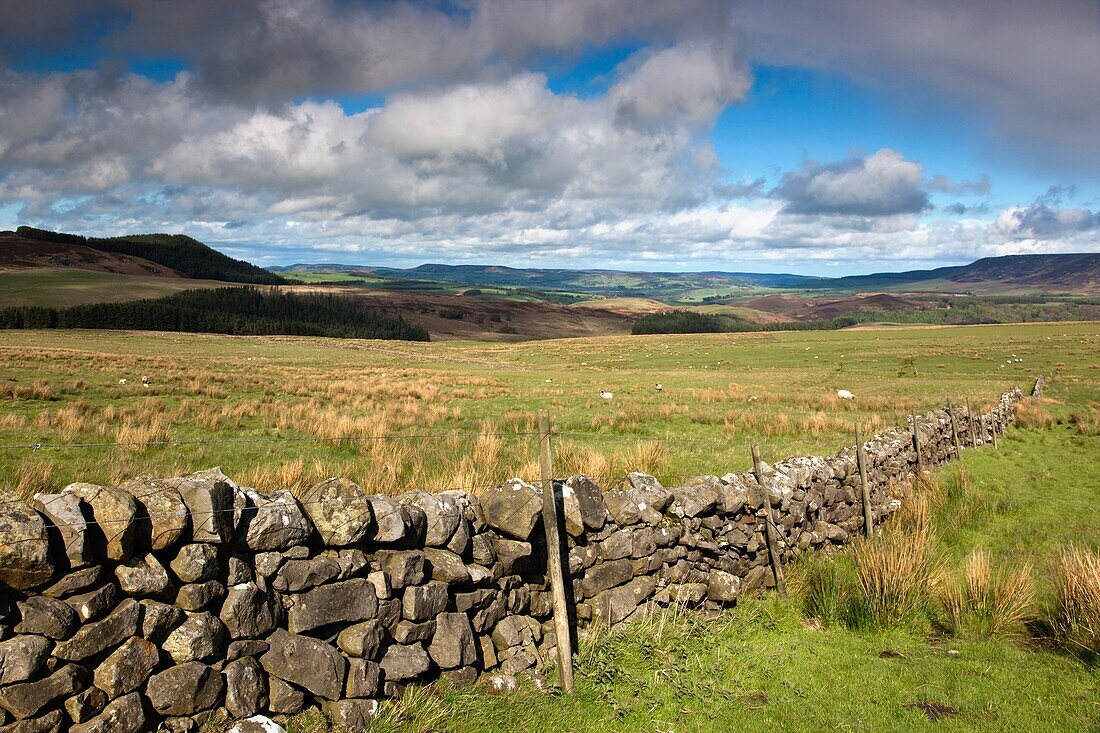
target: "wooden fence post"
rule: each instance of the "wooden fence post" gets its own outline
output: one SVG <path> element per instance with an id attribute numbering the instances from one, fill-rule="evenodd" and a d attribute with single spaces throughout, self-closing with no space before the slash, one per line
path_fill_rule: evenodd
<path id="1" fill-rule="evenodd" d="M 973 414 L 971 408 L 970 399 L 968 395 L 966 402 L 966 408 L 967 412 L 969 433 L 970 433 L 971 447 L 977 448 L 976 430 L 975 430 Z"/>
<path id="2" fill-rule="evenodd" d="M 996 450 L 999 446 L 998 441 L 999 405 L 998 407 L 994 407 L 990 414 L 990 420 L 992 431 L 993 446 Z"/>
<path id="3" fill-rule="evenodd" d="M 949 399 L 948 406 L 955 455 L 956 459 L 961 458 L 961 451 L 959 437 L 957 427 L 954 407 L 953 402 Z"/>
<path id="4" fill-rule="evenodd" d="M 919 434 L 917 413 L 911 412 L 913 445 L 916 456 L 916 464 L 917 476 L 919 479 L 923 471 L 923 460 L 921 454 L 921 447 Z"/>
<path id="5" fill-rule="evenodd" d="M 765 510 L 765 525 L 770 563 L 777 589 L 781 596 L 786 597 L 787 593 L 778 544 L 778 529 L 775 523 L 770 497 L 765 477 L 763 472 L 759 446 L 754 443 L 751 448 L 754 467 L 754 473 L 761 492 Z"/>
<path id="6" fill-rule="evenodd" d="M 558 522 L 557 503 L 553 482 L 553 463 L 552 459 L 549 416 L 544 409 L 538 412 L 538 422 L 540 462 L 543 496 L 543 518 L 546 537 L 548 568 L 551 583 L 556 637 L 561 683 L 565 692 L 572 693 L 574 687 L 572 657 L 572 639 L 567 601 L 561 539 Z"/>
<path id="7" fill-rule="evenodd" d="M 856 456 L 860 480 L 864 521 L 865 536 L 869 538 L 873 535 L 873 520 L 869 486 L 867 478 L 866 463 L 863 440 L 858 422 L 855 429 L 856 445 Z"/>

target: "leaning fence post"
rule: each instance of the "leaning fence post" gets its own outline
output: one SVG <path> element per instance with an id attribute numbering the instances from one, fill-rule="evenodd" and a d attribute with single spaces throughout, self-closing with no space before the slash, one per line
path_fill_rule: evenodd
<path id="1" fill-rule="evenodd" d="M 552 590 L 556 639 L 561 682 L 563 689 L 568 693 L 572 693 L 574 687 L 572 657 L 572 641 L 564 576 L 556 497 L 554 488 L 549 416 L 543 409 L 538 415 L 540 465 L 543 495 L 543 518 L 546 537 L 548 568 Z"/>
<path id="2" fill-rule="evenodd" d="M 959 437 L 957 427 L 954 407 L 953 403 L 950 399 L 948 402 L 948 408 L 955 455 L 956 459 L 961 459 L 961 451 Z"/>
<path id="3" fill-rule="evenodd" d="M 916 464 L 917 476 L 919 479 L 923 471 L 923 460 L 921 454 L 921 447 L 918 426 L 917 413 L 911 413 L 912 427 L 912 435 L 913 445 L 916 456 Z"/>
<path id="4" fill-rule="evenodd" d="M 968 420 L 968 426 L 971 443 L 971 447 L 977 448 L 977 442 L 976 433 L 973 414 L 971 408 L 970 398 L 968 395 L 966 402 L 966 408 Z"/>
<path id="5" fill-rule="evenodd" d="M 866 464 L 863 441 L 859 424 L 857 423 L 855 428 L 856 448 L 856 456 L 861 488 L 865 535 L 869 539 L 873 533 L 873 523 L 870 493 L 867 478 Z"/>
<path id="6" fill-rule="evenodd" d="M 770 497 L 765 477 L 763 473 L 759 447 L 756 443 L 751 446 L 754 469 L 754 473 L 762 495 L 765 512 L 765 526 L 770 562 L 777 590 L 781 596 L 786 597 L 787 593 L 778 544 L 778 530 L 775 523 Z"/>

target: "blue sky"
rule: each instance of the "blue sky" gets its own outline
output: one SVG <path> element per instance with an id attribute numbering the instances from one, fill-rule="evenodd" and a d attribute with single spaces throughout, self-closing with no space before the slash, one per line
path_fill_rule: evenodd
<path id="1" fill-rule="evenodd" d="M 715 269 L 840 274 L 954 264 L 993 254 L 1100 251 L 1100 5 L 1061 0 L 1038 7 L 1024 2 L 830 2 L 561 0 L 532 4 L 479 0 L 463 3 L 244 0 L 240 3 L 76 0 L 29 14 L 4 4 L 0 15 L 0 228 L 27 224 L 90 234 L 181 231 L 260 264 L 331 261 L 394 265 L 439 262 L 680 270 Z"/>

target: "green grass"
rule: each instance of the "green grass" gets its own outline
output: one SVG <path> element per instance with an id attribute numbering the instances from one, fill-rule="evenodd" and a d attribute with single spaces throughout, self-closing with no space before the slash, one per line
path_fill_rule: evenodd
<path id="1" fill-rule="evenodd" d="M 118 302 L 157 297 L 185 290 L 225 287 L 233 284 L 218 281 L 132 275 L 74 269 L 35 268 L 31 269 L 0 271 L 0 306 L 34 306 L 61 307 L 101 302 Z"/>
<path id="2" fill-rule="evenodd" d="M 49 398 L 19 397 L 3 400 L 0 444 L 99 442 L 116 440 L 127 416 L 171 418 L 163 437 L 214 444 L 121 451 L 107 448 L 0 452 L 0 483 L 14 485 L 34 467 L 49 464 L 53 482 L 100 480 L 116 471 L 164 472 L 220 465 L 232 475 L 301 460 L 326 475 L 349 470 L 351 479 L 370 479 L 372 467 L 360 444 L 324 442 L 220 443 L 223 438 L 313 438 L 302 417 L 327 416 L 329 425 L 345 419 L 357 423 L 341 434 L 475 432 L 484 429 L 525 432 L 538 409 L 549 409 L 565 449 L 571 444 L 623 456 L 652 439 L 662 455 L 652 470 L 669 483 L 690 475 L 747 469 L 750 443 L 760 441 L 766 459 L 833 451 L 849 442 L 857 420 L 867 432 L 901 424 L 905 413 L 972 398 L 976 410 L 1015 385 L 1028 389 L 1040 372 L 1057 376 L 1047 393 L 1070 406 L 1100 402 L 1100 337 L 1096 324 L 1044 325 L 597 338 L 510 344 L 451 342 L 420 344 L 281 337 L 231 337 L 199 334 L 98 332 L 0 332 L 0 390 L 31 390 L 36 381 L 48 385 Z M 430 475 L 444 483 L 454 472 L 453 462 L 473 449 L 465 438 L 435 454 L 424 451 L 422 473 L 409 461 L 407 480 Z M 533 440 L 505 436 L 499 472 L 517 476 L 533 456 Z M 55 423 L 60 412 L 79 409 L 89 418 L 68 431 Z M 850 403 L 836 400 L 835 391 L 844 388 L 857 394 Z M 599 398 L 600 389 L 615 393 L 610 403 Z M 150 376 L 151 388 L 141 388 L 140 377 Z"/>

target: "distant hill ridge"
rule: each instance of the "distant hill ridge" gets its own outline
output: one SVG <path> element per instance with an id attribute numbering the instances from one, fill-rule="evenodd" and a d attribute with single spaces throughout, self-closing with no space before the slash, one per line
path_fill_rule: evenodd
<path id="1" fill-rule="evenodd" d="M 288 279 L 245 261 L 234 259 L 186 235 L 156 234 L 143 234 L 109 238 L 88 237 L 22 226 L 15 231 L 17 235 L 26 239 L 85 247 L 100 251 L 116 253 L 144 259 L 165 266 L 188 278 L 252 284 L 277 285 L 288 284 Z"/>

